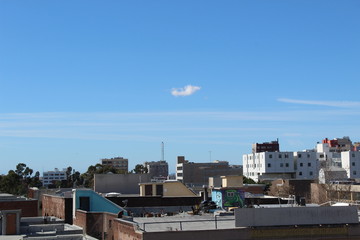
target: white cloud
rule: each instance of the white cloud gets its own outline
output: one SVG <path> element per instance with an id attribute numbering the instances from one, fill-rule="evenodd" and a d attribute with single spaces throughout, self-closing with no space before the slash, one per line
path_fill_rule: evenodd
<path id="1" fill-rule="evenodd" d="M 188 85 L 183 88 L 173 88 L 171 92 L 172 95 L 175 96 L 188 96 L 193 94 L 197 91 L 201 89 L 201 87 L 197 86 Z"/>
<path id="2" fill-rule="evenodd" d="M 346 101 L 322 101 L 304 100 L 299 100 L 293 99 L 281 98 L 276 100 L 282 102 L 299 104 L 316 105 L 322 106 L 341 107 L 349 108 L 350 107 L 360 107 L 360 102 Z"/>

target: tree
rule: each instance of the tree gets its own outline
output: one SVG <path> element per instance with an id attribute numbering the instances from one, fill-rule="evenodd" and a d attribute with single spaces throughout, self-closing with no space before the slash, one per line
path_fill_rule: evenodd
<path id="1" fill-rule="evenodd" d="M 93 182 L 94 174 L 103 174 L 110 173 L 119 174 L 123 174 L 127 173 L 126 171 L 118 169 L 112 166 L 108 165 L 97 164 L 94 166 L 92 165 L 88 167 L 88 171 L 80 175 L 80 173 L 76 174 L 75 177 L 79 176 L 79 181 L 86 187 L 93 187 Z"/>
<path id="2" fill-rule="evenodd" d="M 138 174 L 141 173 L 148 173 L 148 169 L 143 165 L 141 164 L 137 164 L 133 170 L 133 172 Z"/>
<path id="3" fill-rule="evenodd" d="M 38 186 L 36 187 L 41 186 L 40 177 L 40 173 L 38 172 L 37 171 L 34 177 L 32 176 L 33 172 L 32 168 L 27 167 L 25 163 L 19 163 L 18 165 L 17 163 L 15 170 L 10 170 L 7 175 L 1 177 L 0 180 L 0 192 L 4 192 L 16 195 L 22 195 L 26 194 L 29 187 Z"/>

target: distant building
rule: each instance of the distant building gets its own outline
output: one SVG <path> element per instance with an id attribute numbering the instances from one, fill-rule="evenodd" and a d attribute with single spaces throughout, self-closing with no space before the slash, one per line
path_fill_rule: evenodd
<path id="1" fill-rule="evenodd" d="M 65 168 L 62 170 L 57 169 L 59 168 L 55 168 L 54 171 L 49 171 L 43 172 L 43 175 L 42 180 L 43 186 L 47 186 L 54 183 L 56 181 L 60 181 L 65 180 L 67 179 L 66 172 L 67 169 Z"/>
<path id="2" fill-rule="evenodd" d="M 243 155 L 243 162 L 244 176 L 252 179 L 257 182 L 260 179 L 273 179 L 282 178 L 287 179 L 294 178 L 296 172 L 294 164 L 294 157 L 293 152 L 262 152 L 258 153 L 247 154 Z"/>
<path id="3" fill-rule="evenodd" d="M 347 151 L 345 152 L 341 152 L 341 157 L 342 167 L 346 170 L 347 174 L 347 177 L 350 178 L 354 179 L 356 178 L 360 178 L 360 152 L 358 151 Z"/>
<path id="4" fill-rule="evenodd" d="M 126 159 L 122 157 L 117 157 L 113 158 L 109 158 L 111 159 L 104 158 L 106 159 L 101 159 L 101 164 L 105 166 L 111 166 L 117 169 L 122 170 L 125 172 L 128 172 L 128 159 Z"/>
<path id="5" fill-rule="evenodd" d="M 252 153 L 267 152 L 278 152 L 280 151 L 279 144 L 278 140 L 274 141 L 261 143 L 256 143 L 252 144 Z"/>
<path id="6" fill-rule="evenodd" d="M 242 175 L 243 171 L 242 170 L 242 166 L 238 165 L 231 165 L 226 161 L 216 161 L 208 163 L 197 163 L 186 161 L 184 156 L 178 156 L 177 160 L 176 179 L 182 182 L 187 185 L 192 186 L 198 186 L 207 185 L 209 177 L 213 177 L 227 175 Z"/>
<path id="7" fill-rule="evenodd" d="M 168 176 L 168 163 L 165 161 L 154 161 L 150 162 L 145 162 L 144 165 L 148 170 L 148 174 L 153 178 L 167 178 Z"/>
<path id="8" fill-rule="evenodd" d="M 352 142 L 348 136 L 346 136 L 342 138 L 336 138 L 332 140 L 330 140 L 327 138 L 326 137 L 323 141 L 322 139 L 322 143 L 327 143 L 329 147 L 329 151 L 332 152 L 338 152 L 349 151 L 353 149 L 353 147 Z"/>

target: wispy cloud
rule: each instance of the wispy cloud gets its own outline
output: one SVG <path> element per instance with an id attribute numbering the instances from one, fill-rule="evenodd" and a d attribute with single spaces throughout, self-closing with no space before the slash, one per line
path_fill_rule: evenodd
<path id="1" fill-rule="evenodd" d="M 356 107 L 360 107 L 360 102 L 350 101 L 322 101 L 306 100 L 302 100 L 283 98 L 276 99 L 281 102 L 298 104 L 315 105 L 323 106 L 340 107 L 347 108 Z"/>
<path id="2" fill-rule="evenodd" d="M 172 95 L 175 96 L 188 96 L 193 94 L 197 91 L 201 89 L 201 87 L 197 86 L 188 85 L 182 88 L 173 88 L 171 92 Z"/>

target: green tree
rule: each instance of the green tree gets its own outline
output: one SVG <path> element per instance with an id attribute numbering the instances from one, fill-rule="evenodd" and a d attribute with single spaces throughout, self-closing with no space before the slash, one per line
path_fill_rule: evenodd
<path id="1" fill-rule="evenodd" d="M 99 164 L 97 164 L 94 166 L 92 165 L 88 167 L 88 171 L 80 175 L 79 173 L 74 176 L 74 177 L 78 177 L 79 182 L 80 182 L 86 187 L 93 187 L 93 182 L 94 174 L 105 174 L 110 173 L 119 174 L 123 174 L 127 173 L 126 171 L 118 169 L 112 166 Z"/>
<path id="2" fill-rule="evenodd" d="M 148 173 L 148 169 L 143 165 L 141 164 L 137 164 L 133 170 L 133 172 L 138 174 L 139 173 Z"/>

